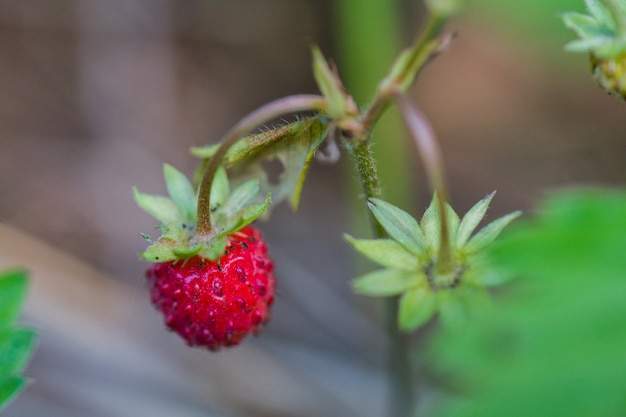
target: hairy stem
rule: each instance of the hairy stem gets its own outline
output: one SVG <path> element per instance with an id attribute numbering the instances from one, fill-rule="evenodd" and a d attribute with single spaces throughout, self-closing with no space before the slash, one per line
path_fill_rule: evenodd
<path id="1" fill-rule="evenodd" d="M 399 417 L 408 417 L 412 415 L 415 402 L 414 389 L 410 356 L 409 342 L 407 336 L 400 331 L 397 321 L 399 302 L 399 297 L 391 297 L 385 300 L 385 322 L 388 335 L 388 341 L 389 345 L 388 352 L 391 381 L 390 416 Z M 379 199 L 382 195 L 377 173 L 376 163 L 367 137 L 357 139 L 349 149 L 359 173 L 361 183 L 366 199 L 374 197 Z M 388 237 L 386 233 L 370 212 L 370 221 L 375 237 L 380 238 Z"/>
<path id="2" fill-rule="evenodd" d="M 318 95 L 295 95 L 282 98 L 268 103 L 249 114 L 241 120 L 226 134 L 216 152 L 211 158 L 206 168 L 200 184 L 197 210 L 198 216 L 196 235 L 199 239 L 210 240 L 213 236 L 213 229 L 211 221 L 210 198 L 211 188 L 216 172 L 230 148 L 242 137 L 250 131 L 268 121 L 287 113 L 314 110 L 324 110 L 326 103 L 325 99 Z"/>

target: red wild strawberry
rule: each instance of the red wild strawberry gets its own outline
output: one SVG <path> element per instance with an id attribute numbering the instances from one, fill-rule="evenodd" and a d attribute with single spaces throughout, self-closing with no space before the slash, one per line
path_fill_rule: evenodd
<path id="1" fill-rule="evenodd" d="M 230 236 L 225 253 L 214 262 L 196 255 L 188 259 L 153 264 L 146 273 L 150 285 L 152 302 L 163 313 L 166 325 L 181 336 L 191 346 L 204 346 L 212 350 L 216 350 L 223 346 L 231 346 L 237 344 L 250 333 L 258 333 L 264 323 L 269 320 L 269 307 L 273 304 L 275 280 L 272 274 L 273 264 L 268 256 L 266 246 L 259 231 L 249 225 Z"/>
<path id="2" fill-rule="evenodd" d="M 152 303 L 163 313 L 166 325 L 181 336 L 191 346 L 202 346 L 214 351 L 224 346 L 238 345 L 250 332 L 256 334 L 269 319 L 269 310 L 274 300 L 275 279 L 272 273 L 273 266 L 260 232 L 249 225 L 263 213 L 269 204 L 269 195 L 262 204 L 248 204 L 258 193 L 259 185 L 257 180 L 245 181 L 231 192 L 226 172 L 223 168 L 218 169 L 211 189 L 196 190 L 186 177 L 172 166 L 165 165 L 164 172 L 170 198 L 142 193 L 134 189 L 135 200 L 141 207 L 160 221 L 161 236 L 155 241 L 143 234 L 150 245 L 141 255 L 146 260 L 152 262 L 146 273 L 150 287 Z M 204 194 L 211 194 L 211 201 L 199 198 Z"/>

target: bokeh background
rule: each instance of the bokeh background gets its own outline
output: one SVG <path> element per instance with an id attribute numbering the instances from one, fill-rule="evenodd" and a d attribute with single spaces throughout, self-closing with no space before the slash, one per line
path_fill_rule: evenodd
<path id="1" fill-rule="evenodd" d="M 165 331 L 160 318 L 150 305 L 142 274 L 146 266 L 137 255 L 145 246 L 138 233 L 152 230 L 155 222 L 135 206 L 130 189 L 135 184 L 144 192 L 163 193 L 162 164 L 167 162 L 190 174 L 197 163 L 188 153 L 189 147 L 215 142 L 241 117 L 263 103 L 287 94 L 316 92 L 310 69 L 309 45 L 315 41 L 336 64 L 363 105 L 398 48 L 411 42 L 425 16 L 421 1 L 371 1 L 383 5 L 379 15 L 360 12 L 368 7 L 357 1 L 269 0 L 56 0 L 6 0 L 0 3 L 0 266 L 26 265 L 32 272 L 32 289 L 24 321 L 40 329 L 40 343 L 27 373 L 35 382 L 5 411 L 8 416 L 343 416 L 382 416 L 386 411 L 384 340 L 378 303 L 351 295 L 349 280 L 360 267 L 340 235 L 356 228 L 364 212 L 347 157 L 335 165 L 313 164 L 297 214 L 279 206 L 269 222 L 261 224 L 275 259 L 280 288 L 272 322 L 260 338 L 248 340 L 238 348 L 216 354 L 187 348 L 175 335 Z M 447 164 L 453 205 L 461 214 L 486 193 L 498 189 L 489 218 L 520 208 L 529 213 L 541 195 L 559 187 L 624 185 L 626 170 L 626 106 L 601 91 L 590 78 L 586 56 L 564 53 L 562 45 L 573 37 L 558 20 L 558 12 L 582 9 L 582 0 L 536 0 L 520 2 L 476 0 L 446 29 L 459 35 L 449 50 L 426 68 L 411 91 L 437 130 Z M 389 199 L 418 214 L 428 203 L 428 189 L 417 157 L 392 113 L 375 138 L 384 162 L 383 170 Z"/>

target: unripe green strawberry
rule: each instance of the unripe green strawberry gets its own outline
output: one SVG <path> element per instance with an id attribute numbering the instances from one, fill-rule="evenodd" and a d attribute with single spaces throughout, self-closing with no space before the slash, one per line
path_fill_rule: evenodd
<path id="1" fill-rule="evenodd" d="M 257 334 L 270 317 L 270 307 L 274 300 L 275 279 L 272 273 L 273 265 L 259 231 L 249 226 L 229 236 L 225 253 L 214 261 L 197 256 L 187 259 L 152 264 L 146 273 L 150 286 L 152 302 L 163 314 L 166 325 L 181 336 L 191 346 L 204 346 L 211 350 L 216 350 L 224 346 L 236 345 L 250 333 Z"/>

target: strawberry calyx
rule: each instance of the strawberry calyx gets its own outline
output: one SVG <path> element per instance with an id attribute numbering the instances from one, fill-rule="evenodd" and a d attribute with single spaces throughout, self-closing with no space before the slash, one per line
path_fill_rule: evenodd
<path id="1" fill-rule="evenodd" d="M 573 12 L 563 13 L 563 20 L 566 26 L 575 32 L 580 38 L 567 44 L 565 49 L 575 52 L 588 52 L 590 56 L 591 70 L 594 78 L 605 91 L 614 96 L 626 100 L 626 0 L 586 0 L 587 14 Z"/>
<path id="2" fill-rule="evenodd" d="M 377 296 L 400 296 L 398 323 L 401 330 L 412 331 L 426 323 L 438 312 L 444 321 L 453 324 L 459 321 L 463 311 L 485 298 L 485 287 L 499 283 L 502 279 L 485 269 L 482 254 L 486 248 L 512 220 L 520 216 L 521 212 L 517 211 L 496 219 L 473 235 L 476 228 L 483 219 L 495 192 L 480 200 L 461 220 L 449 204 L 445 203 L 446 220 L 442 219 L 439 199 L 436 194 L 419 222 L 404 210 L 382 200 L 373 198 L 369 200 L 369 208 L 389 237 L 382 239 L 356 239 L 346 234 L 345 239 L 359 252 L 384 267 L 356 278 L 352 283 L 356 292 L 364 295 Z M 449 246 L 451 260 L 448 268 L 437 268 L 441 252 L 440 248 L 445 240 Z M 442 229 L 448 234 L 447 239 L 442 239 Z M 446 221 L 447 227 L 442 228 L 442 221 Z"/>
<path id="3" fill-rule="evenodd" d="M 157 263 L 173 261 L 179 259 L 188 259 L 197 255 L 210 260 L 216 260 L 224 253 L 229 236 L 248 225 L 261 216 L 270 204 L 270 194 L 259 204 L 248 204 L 257 196 L 259 189 L 258 181 L 253 179 L 246 181 L 231 191 L 226 172 L 222 166 L 216 171 L 210 191 L 211 230 L 209 234 L 197 233 L 198 219 L 198 193 L 184 174 L 169 164 L 164 164 L 165 181 L 169 197 L 142 193 L 134 186 L 133 192 L 136 203 L 144 210 L 161 222 L 158 228 L 161 232 L 161 236 L 155 240 L 144 234 L 141 235 L 150 245 L 140 256 L 147 261 Z"/>

